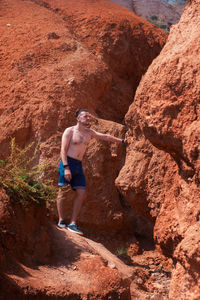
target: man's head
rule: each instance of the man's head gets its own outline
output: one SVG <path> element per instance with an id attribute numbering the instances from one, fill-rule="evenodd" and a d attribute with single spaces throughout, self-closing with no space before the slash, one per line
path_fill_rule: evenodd
<path id="1" fill-rule="evenodd" d="M 90 125 L 90 115 L 88 111 L 89 110 L 83 109 L 78 109 L 75 114 L 76 118 L 78 122 L 79 123 L 84 126 L 86 126 L 86 127 Z"/>

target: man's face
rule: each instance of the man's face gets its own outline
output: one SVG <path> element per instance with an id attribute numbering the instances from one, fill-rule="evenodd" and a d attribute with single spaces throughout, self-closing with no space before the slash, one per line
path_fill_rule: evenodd
<path id="1" fill-rule="evenodd" d="M 81 112 L 77 118 L 78 122 L 87 127 L 90 125 L 90 116 L 89 112 Z"/>

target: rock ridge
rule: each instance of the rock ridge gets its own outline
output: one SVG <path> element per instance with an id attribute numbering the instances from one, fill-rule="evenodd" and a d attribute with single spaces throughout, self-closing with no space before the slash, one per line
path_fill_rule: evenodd
<path id="1" fill-rule="evenodd" d="M 157 244 L 164 254 L 172 258 L 174 263 L 169 299 L 179 298 L 184 299 L 198 299 L 200 294 L 199 286 L 200 274 L 198 255 L 200 246 L 199 231 L 199 169 L 199 105 L 198 101 L 200 94 L 199 75 L 199 17 L 200 1 L 193 1 L 188 3 L 179 23 L 173 26 L 166 44 L 159 55 L 153 62 L 139 84 L 134 100 L 125 118 L 128 126 L 128 140 L 129 144 L 125 164 L 116 180 L 116 184 L 127 201 L 141 214 L 153 218 L 155 223 L 154 232 L 154 238 Z M 141 202 L 143 206 L 141 210 Z"/>

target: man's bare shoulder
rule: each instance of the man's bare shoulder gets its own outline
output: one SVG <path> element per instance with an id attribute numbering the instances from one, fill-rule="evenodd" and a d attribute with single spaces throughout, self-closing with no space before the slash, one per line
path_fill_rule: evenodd
<path id="1" fill-rule="evenodd" d="M 72 135 L 73 131 L 75 126 L 71 126 L 71 127 L 66 128 L 64 131 L 63 135 L 67 136 L 68 135 Z"/>
<path id="2" fill-rule="evenodd" d="M 96 131 L 91 128 L 87 128 L 87 133 L 91 135 L 92 136 L 94 136 L 96 132 Z"/>

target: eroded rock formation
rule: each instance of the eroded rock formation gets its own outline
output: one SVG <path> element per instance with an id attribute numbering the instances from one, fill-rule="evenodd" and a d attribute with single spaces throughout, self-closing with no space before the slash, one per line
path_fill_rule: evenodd
<path id="1" fill-rule="evenodd" d="M 36 141 L 41 149 L 36 162 L 49 158 L 52 178 L 56 181 L 61 137 L 64 128 L 74 124 L 74 111 L 80 107 L 88 108 L 94 116 L 92 128 L 119 136 L 125 135 L 124 116 L 134 96 L 138 83 L 152 61 L 159 53 L 166 40 L 166 35 L 142 19 L 106 1 L 63 1 L 59 0 L 11 1 L 2 0 L 0 9 L 1 51 L 1 115 L 0 152 L 2 157 L 7 156 L 10 137 L 15 136 L 18 143 L 23 146 L 32 141 Z M 200 0 L 194 0 L 189 3 L 179 24 L 172 28 L 167 44 L 142 79 L 126 117 L 128 145 L 126 159 L 122 147 L 91 141 L 84 163 L 87 177 L 89 194 L 80 219 L 82 225 L 90 231 L 105 228 L 107 232 L 122 233 L 121 229 L 126 228 L 133 220 L 136 233 L 150 235 L 154 225 L 154 237 L 159 250 L 174 262 L 169 298 L 199 299 L 200 246 L 199 165 L 199 98 L 200 94 L 199 79 L 199 16 Z M 16 206 L 12 206 L 8 197 L 1 190 L 0 199 L 0 242 L 1 282 L 4 288 L 0 295 L 4 300 L 8 288 L 11 296 L 22 298 L 42 296 L 44 300 L 50 298 L 77 297 L 125 299 L 133 298 L 148 299 L 149 295 L 168 299 L 169 275 L 166 270 L 165 279 L 153 280 L 152 274 L 161 274 L 162 268 L 159 259 L 145 256 L 131 259 L 131 269 L 121 262 L 99 244 L 89 240 L 74 237 L 49 225 L 43 209 L 24 212 Z M 140 251 L 133 236 L 132 245 L 128 250 L 132 258 Z M 67 203 L 67 219 L 71 213 L 72 197 L 70 193 Z M 116 181 L 120 196 L 113 183 L 125 160 L 125 164 Z M 55 277 L 62 283 L 58 287 Z M 147 267 L 144 262 L 143 257 L 149 262 Z"/>
<path id="2" fill-rule="evenodd" d="M 139 81 L 154 58 L 158 55 L 166 40 L 166 35 L 160 30 L 130 12 L 104 0 L 98 1 L 39 1 L 2 0 L 0 8 L 1 53 L 0 67 L 1 81 L 0 89 L 1 97 L 0 110 L 1 116 L 0 149 L 1 159 L 8 155 L 10 138 L 15 137 L 17 144 L 23 147 L 34 140 L 39 146 L 39 153 L 35 163 L 48 159 L 51 172 L 50 176 L 57 182 L 60 145 L 62 132 L 67 127 L 75 124 L 74 112 L 81 107 L 88 108 L 93 115 L 92 127 L 98 131 L 112 134 L 121 137 L 125 135 L 124 116 L 132 100 Z M 105 299 L 109 298 L 126 300 L 130 298 L 130 285 L 134 276 L 133 271 L 103 247 L 90 240 L 76 238 L 63 231 L 49 225 L 46 216 L 46 211 L 33 208 L 26 211 L 10 203 L 10 199 L 1 191 L 0 221 L 1 237 L 0 243 L 1 277 L 0 296 L 4 299 L 8 297 L 21 300 L 37 297 L 43 299 Z M 104 228 L 106 235 L 117 232 L 123 239 L 122 229 L 128 230 L 129 221 L 125 217 L 123 206 L 114 182 L 125 160 L 125 150 L 119 145 L 110 145 L 92 140 L 84 161 L 88 185 L 88 196 L 80 218 L 81 223 L 95 239 L 97 230 Z M 71 215 L 72 191 L 67 195 L 66 220 Z M 129 253 L 138 254 L 139 247 L 132 235 L 132 246 Z M 141 272 L 143 279 L 151 277 L 151 268 L 146 272 Z M 138 269 L 144 267 L 138 259 Z M 108 236 L 109 245 L 113 246 L 111 241 Z"/>
<path id="3" fill-rule="evenodd" d="M 200 197 L 199 188 L 199 143 L 200 139 L 199 130 L 200 66 L 200 38 L 199 30 L 200 22 L 199 18 L 200 0 L 195 0 L 189 3 L 178 25 L 173 26 L 167 42 L 160 55 L 154 61 L 141 81 L 136 93 L 135 99 L 126 116 L 126 122 L 129 128 L 127 136 L 129 143 L 125 165 L 121 171 L 116 183 L 127 201 L 141 214 L 155 220 L 154 236 L 155 240 L 165 255 L 172 257 L 174 264 L 174 270 L 172 274 L 171 288 L 169 295 L 170 299 L 198 299 L 200 294 L 200 263 L 199 259 L 200 243 L 200 225 L 199 220 L 200 206 L 199 201 Z"/>
<path id="4" fill-rule="evenodd" d="M 55 1 L 14 1 L 1 1 L 1 8 L 5 17 L 1 20 L 1 55 L 1 102 L 0 106 L 1 116 L 0 151 L 2 156 L 7 155 L 10 136 L 15 136 L 17 143 L 23 146 L 29 142 L 34 141 L 39 144 L 40 150 L 38 157 L 38 162 L 49 159 L 51 176 L 56 182 L 58 177 L 57 171 L 62 131 L 67 127 L 75 124 L 74 112 L 81 107 L 88 108 L 96 118 L 93 124 L 94 128 L 102 132 L 106 132 L 122 137 L 126 131 L 122 124 L 124 116 L 130 104 L 141 77 L 145 72 L 151 62 L 159 53 L 166 40 L 166 35 L 160 30 L 124 9 L 104 0 L 89 2 L 85 0 L 77 1 Z M 92 141 L 84 161 L 89 189 L 88 198 L 81 216 L 81 222 L 90 226 L 108 226 L 114 230 L 121 228 L 125 224 L 118 193 L 113 183 L 123 162 L 124 156 L 122 147 L 114 145 Z M 97 118 L 103 118 L 111 121 L 103 121 Z M 68 206 L 68 214 L 68 218 L 71 210 Z"/>
<path id="5" fill-rule="evenodd" d="M 85 299 L 89 297 L 89 299 L 105 299 L 108 297 L 117 297 L 125 300 L 130 299 L 130 286 L 132 274 L 131 268 L 127 266 L 115 256 L 103 247 L 91 241 L 58 229 L 55 225 L 51 225 L 47 219 L 45 207 L 38 207 L 38 205 L 25 207 L 10 201 L 4 191 L 0 190 L 0 281 L 0 299 L 18 299 L 22 300 L 31 299 Z"/>

